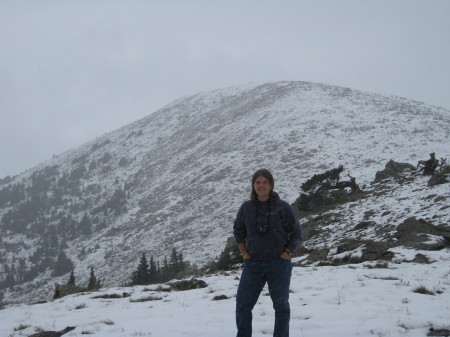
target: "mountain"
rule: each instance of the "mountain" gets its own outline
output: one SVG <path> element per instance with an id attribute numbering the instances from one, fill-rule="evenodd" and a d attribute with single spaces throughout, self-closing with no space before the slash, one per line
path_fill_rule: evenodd
<path id="1" fill-rule="evenodd" d="M 291 204 L 300 196 L 301 185 L 315 174 L 343 165 L 347 173 L 356 178 L 363 191 L 371 191 L 375 175 L 390 160 L 415 164 L 434 150 L 439 158 L 449 158 L 450 111 L 399 97 L 387 96 L 339 87 L 307 82 L 276 82 L 261 84 L 249 84 L 202 93 L 176 101 L 142 119 L 57 156 L 17 176 L 0 180 L 0 263 L 4 301 L 17 301 L 51 297 L 54 282 L 65 283 L 73 266 L 79 278 L 87 279 L 91 265 L 105 285 L 118 285 L 129 281 L 131 273 L 143 252 L 161 262 L 175 248 L 183 253 L 184 259 L 201 266 L 215 259 L 223 249 L 231 232 L 232 222 L 239 206 L 249 196 L 251 175 L 257 168 L 266 167 L 274 173 L 276 191 Z M 337 226 L 320 243 L 312 238 L 303 244 L 309 251 L 326 246 L 331 247 L 348 226 L 367 220 L 367 212 L 372 211 L 371 222 L 395 227 L 411 216 L 430 218 L 445 226 L 449 220 L 448 210 L 426 196 L 434 194 L 449 199 L 448 183 L 428 191 L 423 177 L 414 182 L 387 186 L 382 197 L 356 201 L 349 206 L 342 206 Z M 358 240 L 387 234 L 377 234 L 376 229 L 359 232 Z M 309 221 L 308 214 L 300 222 Z M 332 227 L 332 220 L 324 225 Z"/>

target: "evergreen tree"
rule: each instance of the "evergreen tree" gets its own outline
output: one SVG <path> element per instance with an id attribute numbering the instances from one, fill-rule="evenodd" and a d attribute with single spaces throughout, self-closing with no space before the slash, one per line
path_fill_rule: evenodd
<path id="1" fill-rule="evenodd" d="M 169 264 L 169 271 L 170 277 L 173 277 L 177 275 L 180 271 L 178 258 L 178 254 L 175 248 L 173 248 L 172 251 Z"/>
<path id="2" fill-rule="evenodd" d="M 297 208 L 302 211 L 308 211 L 315 207 L 322 205 L 327 194 L 336 185 L 339 180 L 340 175 L 343 170 L 343 166 L 341 165 L 336 168 L 329 170 L 324 173 L 320 174 L 316 174 L 309 180 L 302 184 L 301 188 L 303 191 L 295 202 Z"/>
<path id="3" fill-rule="evenodd" d="M 52 275 L 57 277 L 63 275 L 72 270 L 73 270 L 73 265 L 72 261 L 68 258 L 64 252 L 65 251 L 61 251 L 58 255 L 58 256 L 55 263 L 54 264 L 53 271 Z"/>
<path id="4" fill-rule="evenodd" d="M 56 228 L 55 226 L 49 226 L 46 231 L 45 234 L 41 234 L 43 242 L 42 243 L 42 247 L 45 253 L 50 256 L 56 256 L 58 252 L 59 248 L 59 240 L 57 235 Z"/>
<path id="5" fill-rule="evenodd" d="M 5 278 L 2 283 L 2 288 L 6 289 L 11 287 L 12 288 L 15 284 L 16 286 L 16 281 L 13 273 L 11 271 Z"/>
<path id="6" fill-rule="evenodd" d="M 158 279 L 156 280 L 161 281 L 162 281 L 163 275 L 162 277 L 162 272 L 159 260 L 157 263 L 157 271 Z"/>
<path id="7" fill-rule="evenodd" d="M 161 280 L 164 281 L 171 279 L 171 277 L 169 265 L 167 258 L 167 256 L 164 257 L 163 266 L 161 270 Z"/>
<path id="8" fill-rule="evenodd" d="M 139 265 L 136 270 L 131 273 L 131 285 L 139 285 L 154 284 L 160 282 L 164 282 L 179 276 L 189 267 L 188 263 L 184 262 L 183 255 L 177 252 L 174 248 L 169 261 L 165 255 L 161 268 L 160 261 L 155 262 L 155 261 L 152 255 L 148 264 L 145 254 L 142 254 Z"/>
<path id="9" fill-rule="evenodd" d="M 67 285 L 71 285 L 75 286 L 76 285 L 75 282 L 74 270 L 72 270 L 70 274 L 69 281 L 68 279 Z"/>
<path id="10" fill-rule="evenodd" d="M 152 256 L 150 259 L 149 270 L 149 274 L 148 278 L 149 284 L 156 283 L 158 282 L 159 278 L 157 267 Z"/>
<path id="11" fill-rule="evenodd" d="M 24 279 L 26 272 L 26 264 L 24 259 L 22 258 L 19 259 L 19 264 L 18 266 L 16 278 L 18 283 L 22 283 L 24 280 Z"/>
<path id="12" fill-rule="evenodd" d="M 178 256 L 179 273 L 180 273 L 184 272 L 188 265 L 184 260 L 183 254 L 180 252 Z"/>
<path id="13" fill-rule="evenodd" d="M 89 170 L 91 171 L 95 169 L 97 167 L 96 162 L 95 160 L 94 160 L 90 162 L 89 166 Z"/>
<path id="14" fill-rule="evenodd" d="M 89 279 L 87 289 L 89 290 L 93 290 L 97 289 L 98 282 L 94 273 L 94 269 L 92 265 L 91 268 L 90 277 Z"/>
<path id="15" fill-rule="evenodd" d="M 92 232 L 92 222 L 88 215 L 86 214 L 84 214 L 84 215 L 78 226 L 80 234 L 83 235 L 90 235 Z"/>
<path id="16" fill-rule="evenodd" d="M 140 260 L 139 265 L 137 269 L 133 274 L 132 284 L 135 285 L 142 285 L 149 284 L 149 268 L 145 253 L 143 253 Z"/>
<path id="17" fill-rule="evenodd" d="M 308 192 L 313 193 L 320 189 L 328 188 L 333 182 L 339 181 L 340 174 L 343 170 L 343 166 L 341 164 L 339 167 L 329 170 L 324 173 L 320 174 L 316 174 L 309 180 L 302 184 L 301 188 L 304 192 Z"/>
<path id="18" fill-rule="evenodd" d="M 126 211 L 126 206 L 127 201 L 125 192 L 120 188 L 117 188 L 114 193 L 108 201 L 107 204 L 107 208 L 110 208 L 114 210 L 114 215 L 118 215 Z"/>

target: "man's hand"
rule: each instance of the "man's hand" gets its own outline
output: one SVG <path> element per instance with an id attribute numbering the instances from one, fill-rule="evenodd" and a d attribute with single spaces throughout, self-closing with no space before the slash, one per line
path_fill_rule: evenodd
<path id="1" fill-rule="evenodd" d="M 279 256 L 283 259 L 287 259 L 286 260 L 290 259 L 290 252 L 286 250 L 287 251 L 285 251 Z"/>

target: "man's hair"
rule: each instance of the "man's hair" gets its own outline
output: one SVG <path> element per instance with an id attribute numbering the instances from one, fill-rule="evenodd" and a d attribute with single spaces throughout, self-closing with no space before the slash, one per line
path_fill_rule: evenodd
<path id="1" fill-rule="evenodd" d="M 257 178 L 262 176 L 263 177 L 267 179 L 271 185 L 270 196 L 269 194 L 270 198 L 271 198 L 277 194 L 273 191 L 274 187 L 274 179 L 270 171 L 266 169 L 263 168 L 256 171 L 253 175 L 252 179 L 252 183 L 251 200 L 255 200 L 254 201 L 258 200 L 258 197 L 254 188 L 254 185 Z"/>

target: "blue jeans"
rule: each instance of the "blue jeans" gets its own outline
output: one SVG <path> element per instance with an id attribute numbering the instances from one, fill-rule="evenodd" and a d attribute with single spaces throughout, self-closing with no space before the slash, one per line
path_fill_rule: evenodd
<path id="1" fill-rule="evenodd" d="M 251 259 L 244 260 L 244 268 L 241 277 L 237 293 L 236 306 L 236 311 L 237 337 L 251 337 L 252 333 L 252 310 L 258 299 L 262 290 L 267 282 L 275 313 L 274 337 L 289 337 L 289 331 L 290 312 L 289 299 L 289 290 L 292 268 L 291 260 L 278 259 L 269 261 L 255 261 Z"/>

